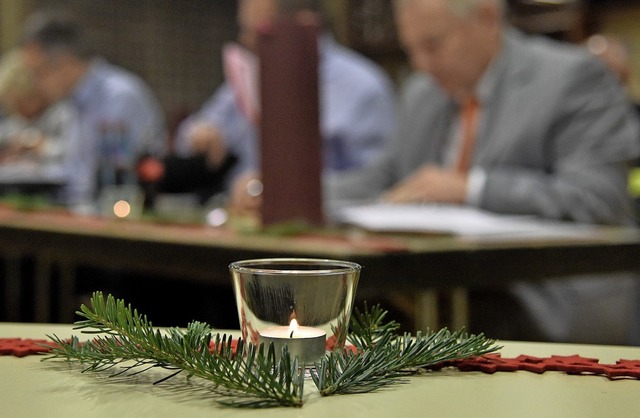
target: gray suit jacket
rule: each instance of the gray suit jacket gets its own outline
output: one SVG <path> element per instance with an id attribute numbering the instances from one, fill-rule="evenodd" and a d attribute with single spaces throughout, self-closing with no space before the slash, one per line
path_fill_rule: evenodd
<path id="1" fill-rule="evenodd" d="M 517 214 L 531 214 L 549 218 L 601 223 L 619 224 L 630 222 L 632 211 L 626 188 L 628 163 L 640 155 L 640 130 L 638 121 L 622 88 L 600 61 L 594 58 L 581 48 L 557 43 L 541 38 L 530 38 L 512 30 L 506 30 L 500 59 L 505 61 L 489 101 L 483 104 L 483 117 L 472 165 L 485 171 L 487 179 L 480 201 L 480 208 L 497 212 Z M 328 182 L 328 197 L 339 201 L 374 198 L 425 164 L 442 165 L 443 149 L 450 135 L 451 121 L 457 112 L 455 104 L 426 74 L 415 74 L 408 79 L 402 94 L 398 133 L 383 158 L 365 169 Z"/>

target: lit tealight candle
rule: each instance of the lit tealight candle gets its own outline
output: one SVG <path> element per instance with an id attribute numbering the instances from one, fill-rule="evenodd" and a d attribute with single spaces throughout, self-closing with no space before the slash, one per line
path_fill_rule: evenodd
<path id="1" fill-rule="evenodd" d="M 269 343 L 273 343 L 276 355 L 279 356 L 284 345 L 288 345 L 287 346 L 292 359 L 297 356 L 300 363 L 313 363 L 319 360 L 324 356 L 325 352 L 326 332 L 320 329 L 312 327 L 299 326 L 296 319 L 292 319 L 289 326 L 275 326 L 264 329 L 260 333 L 260 340 L 268 347 Z"/>

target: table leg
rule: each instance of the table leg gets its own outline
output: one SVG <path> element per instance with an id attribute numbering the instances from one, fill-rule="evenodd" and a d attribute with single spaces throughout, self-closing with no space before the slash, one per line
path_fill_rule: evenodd
<path id="1" fill-rule="evenodd" d="M 463 328 L 468 330 L 469 326 L 469 311 L 468 290 L 465 288 L 454 288 L 449 292 L 433 289 L 419 292 L 415 300 L 415 329 L 425 331 L 428 329 L 436 331 L 446 324 L 441 324 L 439 297 L 443 297 L 447 296 L 450 303 L 445 305 L 450 305 L 450 319 L 451 321 L 450 328 L 453 332 Z"/>
<path id="2" fill-rule="evenodd" d="M 35 322 L 46 323 L 51 321 L 51 259 L 49 255 L 45 253 L 46 254 L 40 254 L 36 257 L 35 264 L 34 305 L 34 318 Z"/>
<path id="3" fill-rule="evenodd" d="M 416 295 L 415 306 L 415 327 L 416 331 L 421 331 L 425 332 L 428 330 L 438 330 L 440 326 L 439 321 L 439 314 L 438 291 L 434 289 L 422 291 Z"/>
<path id="4" fill-rule="evenodd" d="M 4 270 L 5 288 L 5 312 L 7 321 L 12 322 L 19 322 L 21 314 L 21 299 L 22 295 L 21 286 L 21 258 L 19 253 L 10 252 L 5 255 L 5 272 Z"/>
<path id="5" fill-rule="evenodd" d="M 457 331 L 463 328 L 469 331 L 469 309 L 468 290 L 465 288 L 454 288 L 451 292 L 451 314 L 452 322 L 451 326 L 453 331 Z"/>
<path id="6" fill-rule="evenodd" d="M 75 312 L 79 307 L 75 306 L 75 293 L 76 271 L 75 266 L 67 262 L 62 262 L 59 264 L 60 274 L 58 300 L 58 320 L 63 323 L 73 323 L 75 316 Z"/>

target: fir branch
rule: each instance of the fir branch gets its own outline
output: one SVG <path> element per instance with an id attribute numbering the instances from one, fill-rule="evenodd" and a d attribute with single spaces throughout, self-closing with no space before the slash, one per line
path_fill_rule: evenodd
<path id="1" fill-rule="evenodd" d="M 482 355 L 500 349 L 493 340 L 488 339 L 482 335 L 468 335 L 464 331 L 450 332 L 446 328 L 437 332 L 419 333 L 414 337 L 408 333 L 401 336 L 394 335 L 399 325 L 392 321 L 387 323 L 383 322 L 386 312 L 376 305 L 369 311 L 366 307 L 364 312 L 355 311 L 352 320 L 352 332 L 349 339 L 357 349 L 358 353 L 344 351 L 331 353 L 316 365 L 316 370 L 311 370 L 311 376 L 322 395 L 361 393 L 369 392 L 385 386 L 405 381 L 401 377 L 414 374 L 422 368 L 436 365 L 444 362 Z"/>
<path id="2" fill-rule="evenodd" d="M 82 305 L 78 314 L 86 319 L 76 322 L 76 328 L 84 333 L 95 334 L 94 338 L 83 343 L 75 336 L 68 341 L 53 336 L 49 337 L 58 345 L 46 359 L 60 359 L 85 364 L 85 371 L 112 371 L 112 376 L 138 374 L 158 367 L 172 372 L 155 383 L 158 384 L 184 371 L 188 377 L 196 376 L 213 383 L 215 392 L 222 404 L 237 407 L 302 406 L 305 371 L 284 347 L 278 362 L 273 346 L 247 344 L 239 339 L 234 350 L 231 336 L 213 334 L 207 323 L 191 322 L 185 330 L 171 328 L 163 332 L 153 327 L 152 323 L 130 306 L 110 295 L 106 299 L 97 291 L 91 299 L 90 307 Z M 399 324 L 393 321 L 384 322 L 387 312 L 377 305 L 370 309 L 365 305 L 364 311 L 354 310 L 349 338 L 356 351 L 342 349 L 330 352 L 310 370 L 311 378 L 323 396 L 338 394 L 363 393 L 406 381 L 405 377 L 416 373 L 422 368 L 446 362 L 485 354 L 499 349 L 492 340 L 481 335 L 468 335 L 462 331 L 454 332 L 443 329 L 437 332 L 398 335 Z"/>
<path id="3" fill-rule="evenodd" d="M 173 376 L 181 371 L 187 372 L 189 376 L 196 376 L 214 383 L 216 392 L 224 396 L 220 402 L 226 405 L 245 407 L 266 406 L 302 406 L 304 369 L 299 367 L 296 359 L 292 360 L 286 348 L 282 352 L 281 361 L 277 362 L 273 346 L 266 350 L 263 345 L 257 347 L 239 340 L 234 353 L 231 337 L 216 335 L 213 344 L 214 350 L 210 350 L 212 335 L 208 325 L 197 322 L 189 323 L 186 332 L 173 327 L 164 334 L 155 329 L 145 316 L 110 295 L 105 299 L 100 292 L 96 292 L 91 299 L 91 308 L 83 305 L 78 314 L 87 319 L 76 323 L 76 328 L 89 333 L 101 333 L 93 339 L 81 344 L 76 336 L 67 342 L 55 336 L 49 336 L 58 346 L 47 359 L 59 359 L 87 364 L 85 371 L 105 371 L 117 366 L 122 366 L 113 375 L 142 372 L 152 368 L 162 368 L 174 371 Z"/>

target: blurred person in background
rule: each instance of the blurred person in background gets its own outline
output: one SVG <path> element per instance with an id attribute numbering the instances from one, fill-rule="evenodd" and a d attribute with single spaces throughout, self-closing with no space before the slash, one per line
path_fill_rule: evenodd
<path id="1" fill-rule="evenodd" d="M 55 192 L 65 181 L 65 164 L 68 147 L 68 141 L 77 128 L 74 109 L 67 101 L 50 102 L 37 86 L 31 73 L 25 65 L 21 52 L 17 49 L 6 52 L 2 57 L 0 63 L 0 104 L 7 117 L 0 121 L 0 181 L 3 191 L 20 193 L 41 192 L 51 192 L 51 198 L 56 199 Z M 51 186 L 56 190 L 47 190 Z"/>
<path id="2" fill-rule="evenodd" d="M 69 97 L 77 112 L 79 124 L 78 134 L 69 139 L 68 187 L 66 191 L 66 202 L 73 208 L 84 211 L 93 204 L 104 184 L 98 174 L 99 167 L 107 160 L 117 160 L 117 164 L 125 170 L 133 171 L 137 159 L 143 155 L 162 155 L 166 152 L 167 138 L 164 117 L 154 93 L 140 77 L 97 56 L 83 27 L 74 17 L 63 12 L 37 11 L 25 21 L 21 42 L 25 62 L 35 76 L 39 87 L 50 102 Z M 114 181 L 135 181 L 135 174 L 128 174 L 130 179 Z M 107 147 L 110 154 L 106 156 Z"/>
<path id="3" fill-rule="evenodd" d="M 66 165 L 68 184 L 64 194 L 65 202 L 74 213 L 113 215 L 113 208 L 106 204 L 110 191 L 138 190 L 135 166 L 140 157 L 147 155 L 162 156 L 166 153 L 168 141 L 164 115 L 153 91 L 141 77 L 121 67 L 108 62 L 95 51 L 91 41 L 90 27 L 83 26 L 76 17 L 65 10 L 41 10 L 33 13 L 25 21 L 19 46 L 27 66 L 34 75 L 38 86 L 50 102 L 67 98 L 77 112 L 78 124 L 77 133 L 69 138 L 67 145 L 68 156 Z M 98 289 L 122 298 L 139 301 L 141 306 L 154 302 L 159 292 L 155 288 L 150 302 L 148 283 L 139 275 L 131 276 L 117 269 L 81 267 L 75 272 L 79 278 L 76 290 L 81 298 Z"/>
<path id="4" fill-rule="evenodd" d="M 590 52 L 601 59 L 613 72 L 618 78 L 624 87 L 629 91 L 630 88 L 633 71 L 629 47 L 619 39 L 613 36 L 601 34 L 594 34 L 587 39 L 584 44 Z M 640 225 L 640 157 L 635 162 L 635 167 L 631 170 L 629 178 L 629 191 L 635 202 L 635 208 L 636 220 Z M 637 99 L 629 98 L 634 104 L 637 113 L 640 118 L 640 103 Z M 640 135 L 637 140 L 640 142 Z"/>
<path id="5" fill-rule="evenodd" d="M 384 157 L 364 169 L 335 178 L 328 193 L 334 200 L 377 199 L 396 204 L 425 202 L 467 205 L 494 212 L 597 224 L 633 225 L 632 205 L 626 189 L 629 164 L 640 155 L 640 126 L 623 88 L 602 63 L 581 47 L 538 37 L 527 37 L 504 22 L 504 1 L 498 0 L 393 0 L 399 38 L 416 72 L 405 81 L 399 112 L 399 130 Z M 606 343 L 638 343 L 638 278 L 631 274 L 606 277 L 598 275 L 531 283 L 517 283 L 504 292 L 471 292 L 471 318 L 473 330 L 499 338 Z"/>
<path id="6" fill-rule="evenodd" d="M 176 149 L 179 155 L 204 154 L 212 166 L 220 166 L 230 154 L 238 159 L 236 166 L 228 174 L 226 183 L 232 194 L 232 204 L 241 211 L 255 209 L 260 198 L 247 187 L 259 174 L 259 136 L 256 125 L 259 117 L 257 92 L 258 88 L 257 59 L 258 38 L 260 29 L 277 17 L 290 17 L 304 13 L 312 13 L 322 19 L 322 0 L 239 0 L 237 17 L 240 30 L 237 43 L 226 45 L 224 52 L 226 80 L 200 110 L 188 117 L 179 128 L 176 140 Z M 320 122 L 325 151 L 324 164 L 327 171 L 342 172 L 361 167 L 379 157 L 395 127 L 394 91 L 392 83 L 379 67 L 364 57 L 337 44 L 329 33 L 324 31 L 319 38 L 319 54 Z"/>

